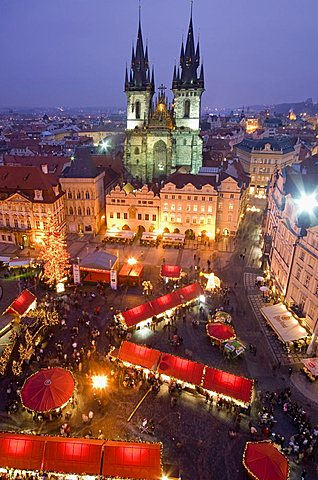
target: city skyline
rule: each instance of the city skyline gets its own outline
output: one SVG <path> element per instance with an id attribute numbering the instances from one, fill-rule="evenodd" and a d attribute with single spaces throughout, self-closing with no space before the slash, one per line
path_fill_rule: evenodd
<path id="1" fill-rule="evenodd" d="M 123 0 L 107 2 L 102 0 L 52 1 L 29 0 L 26 5 L 17 0 L 3 0 L 1 4 L 0 40 L 5 47 L 2 53 L 2 74 L 0 78 L 0 106 L 5 107 L 23 106 L 27 107 L 54 106 L 84 107 L 125 106 L 124 83 L 125 65 L 130 63 L 132 41 L 136 42 L 138 19 L 138 1 Z M 297 0 L 266 1 L 266 5 L 257 5 L 251 0 L 244 0 L 237 4 L 230 0 L 219 2 L 204 0 L 195 0 L 193 16 L 195 36 L 200 36 L 201 53 L 205 69 L 206 91 L 203 96 L 203 106 L 223 108 L 255 104 L 268 104 L 297 101 L 310 97 L 317 101 L 316 79 L 318 74 L 318 65 L 309 60 L 315 57 L 315 20 L 318 7 L 316 0 L 307 0 L 307 10 L 302 9 Z M 167 0 L 155 3 L 143 0 L 141 10 L 143 35 L 148 44 L 150 65 L 154 65 L 156 86 L 163 82 L 170 90 L 174 65 L 179 60 L 181 40 L 185 38 L 189 22 L 190 4 L 189 0 L 174 0 L 173 5 Z M 306 35 L 302 34 L 302 25 L 306 26 Z"/>

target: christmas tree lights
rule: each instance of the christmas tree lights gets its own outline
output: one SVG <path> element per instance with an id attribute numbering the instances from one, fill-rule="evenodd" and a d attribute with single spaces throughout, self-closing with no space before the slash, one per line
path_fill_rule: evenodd
<path id="1" fill-rule="evenodd" d="M 69 255 L 66 248 L 66 244 L 62 233 L 58 231 L 56 222 L 49 210 L 47 218 L 47 225 L 44 240 L 44 245 L 39 258 L 43 260 L 44 264 L 44 280 L 51 288 L 62 282 L 67 275 L 69 270 Z"/>

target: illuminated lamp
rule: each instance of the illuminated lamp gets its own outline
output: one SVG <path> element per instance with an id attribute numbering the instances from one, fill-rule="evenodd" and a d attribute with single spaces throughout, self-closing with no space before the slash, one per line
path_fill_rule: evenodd
<path id="1" fill-rule="evenodd" d="M 317 203 L 316 193 L 314 193 L 310 195 L 303 193 L 301 197 L 300 198 L 296 200 L 297 207 L 299 212 L 303 212 L 312 213 L 315 208 L 318 207 L 318 201 Z"/>
<path id="2" fill-rule="evenodd" d="M 137 262 L 137 260 L 135 258 L 131 257 L 127 260 L 127 263 L 131 266 L 135 265 Z"/>
<path id="3" fill-rule="evenodd" d="M 93 388 L 98 389 L 104 389 L 107 387 L 108 383 L 108 381 L 107 376 L 103 375 L 95 375 L 93 376 L 92 377 L 92 382 Z"/>

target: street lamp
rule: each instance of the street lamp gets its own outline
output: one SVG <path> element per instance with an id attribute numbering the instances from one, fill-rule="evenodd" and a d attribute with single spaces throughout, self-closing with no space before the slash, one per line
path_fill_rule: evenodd
<path id="1" fill-rule="evenodd" d="M 303 193 L 301 197 L 295 201 L 297 205 L 298 211 L 299 213 L 303 212 L 312 213 L 314 209 L 318 207 L 317 194 L 313 193 L 309 195 Z"/>
<path id="2" fill-rule="evenodd" d="M 92 384 L 94 389 L 98 389 L 99 390 L 107 388 L 108 382 L 107 376 L 103 375 L 93 375 L 92 378 Z"/>
<path id="3" fill-rule="evenodd" d="M 131 266 L 135 265 L 137 262 L 137 260 L 135 258 L 131 257 L 127 260 L 127 263 Z"/>

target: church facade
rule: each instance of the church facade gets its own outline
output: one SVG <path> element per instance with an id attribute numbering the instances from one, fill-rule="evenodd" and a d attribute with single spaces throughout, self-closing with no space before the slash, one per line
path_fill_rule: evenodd
<path id="1" fill-rule="evenodd" d="M 179 67 L 174 68 L 172 85 L 173 99 L 172 105 L 165 94 L 165 88 L 162 84 L 158 89 L 158 95 L 154 99 L 155 91 L 154 70 L 150 71 L 148 56 L 148 48 L 144 49 L 140 19 L 139 23 L 136 47 L 132 49 L 132 55 L 129 73 L 126 68 L 125 85 L 125 91 L 127 99 L 127 123 L 124 153 L 124 163 L 127 170 L 132 176 L 145 183 L 157 179 L 162 179 L 183 167 L 187 173 L 197 173 L 202 165 L 202 141 L 199 124 L 200 120 L 201 98 L 204 88 L 204 76 L 203 67 L 200 63 L 200 54 L 199 41 L 195 49 L 192 15 L 192 11 L 185 47 L 182 41 Z"/>

